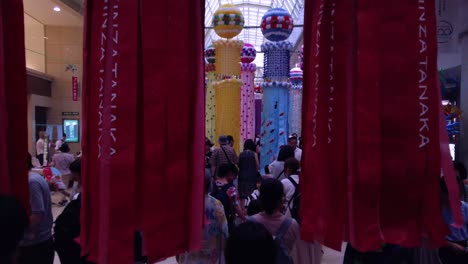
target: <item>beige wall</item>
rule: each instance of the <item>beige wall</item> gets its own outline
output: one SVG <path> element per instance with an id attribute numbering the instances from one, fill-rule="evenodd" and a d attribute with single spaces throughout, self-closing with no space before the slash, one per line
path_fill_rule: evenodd
<path id="1" fill-rule="evenodd" d="M 45 44 L 44 25 L 38 21 L 27 14 L 24 14 L 25 36 L 25 45 L 26 65 L 28 68 L 44 73 L 45 71 Z"/>
<path id="2" fill-rule="evenodd" d="M 68 64 L 75 64 L 78 68 L 78 77 L 79 87 L 81 87 L 82 65 L 82 53 L 83 31 L 82 27 L 45 26 L 46 46 L 46 73 L 54 77 L 52 85 L 52 105 L 49 112 L 48 121 L 48 125 L 62 125 L 62 118 L 77 118 L 81 121 L 81 96 L 78 101 L 73 101 L 72 94 L 72 73 L 64 71 Z M 71 152 L 74 153 L 81 150 L 80 143 L 70 144 Z M 79 112 L 80 115 L 71 117 L 62 116 L 62 112 Z M 81 141 L 81 132 L 80 139 Z M 81 122 L 80 123 L 81 130 Z"/>

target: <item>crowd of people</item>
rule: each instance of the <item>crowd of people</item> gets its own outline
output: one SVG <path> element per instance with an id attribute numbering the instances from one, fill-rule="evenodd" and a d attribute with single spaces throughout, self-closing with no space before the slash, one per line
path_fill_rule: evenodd
<path id="1" fill-rule="evenodd" d="M 177 256 L 177 262 L 183 264 L 208 263 L 247 264 L 251 263 L 280 264 L 307 264 L 321 263 L 323 252 L 320 244 L 302 241 L 299 230 L 301 222 L 299 211 L 301 194 L 300 190 L 301 164 L 302 152 L 298 135 L 291 135 L 288 140 L 288 145 L 280 146 L 276 159 L 262 169 L 259 163 L 259 140 L 248 139 L 244 143 L 242 152 L 238 154 L 233 147 L 234 143 L 232 136 L 220 136 L 216 149 L 210 139 L 205 139 L 205 220 L 202 248 L 198 251 L 184 253 Z M 8 217 L 0 217 L 0 263 L 11 264 L 53 264 L 55 251 L 62 264 L 91 263 L 81 256 L 79 242 L 81 197 L 79 190 L 81 159 L 69 154 L 70 148 L 66 142 L 56 142 L 59 147 L 49 163 L 71 183 L 65 184 L 60 177 L 49 180 L 45 174 L 41 175 L 33 170 L 33 157 L 28 154 L 27 164 L 29 171 L 30 211 L 26 211 L 16 199 L 9 196 L 0 196 L 0 211 L 5 212 Z M 439 264 L 468 263 L 468 207 L 467 198 L 468 182 L 466 169 L 461 163 L 454 163 L 461 194 L 460 203 L 465 222 L 462 227 L 454 227 L 448 200 L 448 190 L 442 177 L 440 182 L 442 211 L 443 218 L 450 231 L 444 246 L 434 251 L 425 247 L 409 249 L 393 245 L 385 244 L 378 252 L 358 252 L 348 242 L 343 263 L 430 263 Z M 70 201 L 63 211 L 54 222 L 52 212 L 51 190 L 62 191 Z"/>
<path id="2" fill-rule="evenodd" d="M 222 214 L 218 212 L 218 218 L 213 218 L 212 201 L 206 198 L 206 218 L 210 220 L 210 224 L 205 227 L 204 245 L 211 243 L 212 247 L 208 250 L 204 247 L 201 252 L 191 252 L 179 256 L 179 263 L 320 263 L 322 254 L 321 246 L 316 243 L 307 243 L 301 240 L 299 232 L 300 219 L 299 215 L 300 193 L 299 188 L 300 160 L 302 156 L 302 151 L 299 147 L 299 138 L 295 135 L 291 135 L 288 140 L 288 145 L 281 146 L 276 159 L 261 170 L 259 161 L 260 149 L 259 139 L 247 139 L 244 143 L 242 152 L 237 155 L 232 137 L 227 135 L 219 137 L 218 142 L 219 146 L 213 149 L 214 144 L 206 137 L 205 142 L 206 196 L 214 198 L 221 203 L 223 209 Z M 214 245 L 216 253 L 206 254 L 208 251 L 212 252 Z"/>

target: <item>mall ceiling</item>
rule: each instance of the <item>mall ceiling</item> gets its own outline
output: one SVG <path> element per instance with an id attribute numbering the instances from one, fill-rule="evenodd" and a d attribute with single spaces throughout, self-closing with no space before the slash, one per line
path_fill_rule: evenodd
<path id="1" fill-rule="evenodd" d="M 83 19 L 82 15 L 69 5 L 73 3 L 82 5 L 84 0 L 24 0 L 24 12 L 38 21 L 45 25 L 60 26 L 83 26 Z M 53 11 L 55 6 L 60 8 L 60 12 Z"/>

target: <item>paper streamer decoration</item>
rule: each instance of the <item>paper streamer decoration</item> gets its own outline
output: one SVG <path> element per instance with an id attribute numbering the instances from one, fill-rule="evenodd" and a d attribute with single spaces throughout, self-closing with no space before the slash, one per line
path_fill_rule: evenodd
<path id="1" fill-rule="evenodd" d="M 243 84 L 241 79 L 230 79 L 214 83 L 213 85 L 215 90 L 216 106 L 216 139 L 218 139 L 220 135 L 232 135 L 234 139 L 234 148 L 239 154 L 241 143 L 240 127 L 241 119 L 240 121 L 241 95 L 241 87 Z"/>
<path id="2" fill-rule="evenodd" d="M 285 40 L 289 37 L 292 32 L 294 24 L 293 19 L 291 15 L 287 10 L 280 8 L 272 8 L 266 12 L 262 18 L 261 25 L 260 25 L 262 33 L 267 40 L 274 41 L 281 41 Z"/>
<path id="3" fill-rule="evenodd" d="M 441 146 L 440 131 L 445 132 L 445 125 L 440 122 L 440 104 L 437 71 L 437 48 L 434 0 L 419 1 L 412 3 L 404 0 L 386 1 L 365 0 L 358 3 L 352 0 L 337 1 L 311 0 L 306 3 L 313 12 L 305 12 L 304 90 L 303 123 L 304 150 L 302 159 L 307 166 L 303 167 L 300 187 L 308 191 L 301 199 L 301 238 L 308 241 L 316 240 L 329 247 L 337 249 L 341 248 L 343 237 L 361 252 L 379 250 L 385 242 L 405 247 L 418 247 L 425 237 L 434 248 L 444 244 L 447 229 L 442 221 L 440 203 Z M 454 217 L 454 225 L 462 224 L 459 196 L 451 200 L 451 210 Z M 452 196 L 457 196 L 455 178 L 450 175 L 447 184 Z M 313 205 L 313 201 L 324 201 Z"/>
<path id="4" fill-rule="evenodd" d="M 215 61 L 216 69 L 216 73 L 219 79 L 223 79 L 226 77 L 230 78 L 233 76 L 240 76 L 241 67 L 240 66 L 240 62 L 241 50 L 244 44 L 242 40 L 229 40 L 219 39 L 212 42 L 216 52 L 216 63 Z"/>
<path id="5" fill-rule="evenodd" d="M 243 63 L 241 66 L 241 77 L 243 84 L 241 90 L 241 139 L 242 139 L 241 143 L 248 139 L 255 139 L 255 107 L 254 86 L 254 82 L 256 67 L 256 65 L 252 63 Z"/>
<path id="6" fill-rule="evenodd" d="M 213 142 L 217 142 L 216 136 L 215 115 L 216 111 L 215 90 L 212 84 L 216 81 L 215 69 L 214 64 L 207 64 L 205 68 L 207 79 L 207 85 L 205 103 L 206 101 L 205 112 L 205 124 L 206 136 Z"/>
<path id="7" fill-rule="evenodd" d="M 255 47 L 251 44 L 247 43 L 244 43 L 244 45 L 241 51 L 241 62 L 244 63 L 251 63 L 255 60 L 256 56 L 256 51 Z"/>
<path id="8" fill-rule="evenodd" d="M 238 35 L 242 31 L 244 24 L 244 18 L 239 8 L 233 5 L 229 4 L 224 4 L 217 9 L 213 15 L 213 21 L 212 19 L 214 29 L 217 35 L 221 37 L 230 39 Z"/>
<path id="9" fill-rule="evenodd" d="M 203 184 L 204 164 L 203 160 L 204 132 L 204 78 L 203 35 L 203 0 L 164 1 L 163 9 L 160 1 L 142 0 L 129 1 L 107 0 L 106 1 L 85 1 L 83 94 L 82 179 L 82 195 L 80 243 L 84 254 L 89 254 L 89 260 L 95 263 L 133 263 L 135 254 L 133 245 L 136 231 L 142 231 L 144 253 L 148 258 L 148 263 L 154 263 L 160 260 L 183 252 L 197 250 L 201 247 L 203 220 Z M 183 148 L 174 148 L 177 143 L 189 147 Z"/>
<path id="10" fill-rule="evenodd" d="M 261 131 L 261 127 L 262 109 L 262 97 L 263 97 L 261 93 L 255 93 L 255 135 L 260 135 Z"/>
<path id="11" fill-rule="evenodd" d="M 289 76 L 289 72 L 290 54 L 293 48 L 292 43 L 287 41 L 282 41 L 278 42 L 267 42 L 262 44 L 261 49 L 264 53 L 264 77 L 266 81 L 287 81 Z"/>
<path id="12" fill-rule="evenodd" d="M 302 45 L 298 55 L 300 60 L 300 68 L 303 69 L 304 57 L 304 45 Z"/>
<path id="13" fill-rule="evenodd" d="M 205 53 L 204 51 L 206 61 L 211 64 L 215 63 L 215 57 L 216 59 L 215 53 L 215 49 L 213 45 L 211 45 L 207 48 L 205 49 Z"/>
<path id="14" fill-rule="evenodd" d="M 290 72 L 290 80 L 292 85 L 289 91 L 289 120 L 288 125 L 289 123 L 289 129 L 288 133 L 291 134 L 296 133 L 297 135 L 301 135 L 302 126 L 301 121 L 302 123 L 302 87 L 303 73 L 300 68 L 293 68 Z"/>
<path id="15" fill-rule="evenodd" d="M 274 82 L 270 83 L 262 83 L 263 93 L 263 104 L 261 130 L 261 168 L 263 168 L 274 160 L 275 160 L 280 146 L 287 144 L 288 136 L 288 119 L 289 89 L 292 85 L 288 82 Z"/>

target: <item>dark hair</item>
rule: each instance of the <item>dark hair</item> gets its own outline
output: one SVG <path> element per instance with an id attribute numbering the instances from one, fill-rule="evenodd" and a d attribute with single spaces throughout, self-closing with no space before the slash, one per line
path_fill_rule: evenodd
<path id="1" fill-rule="evenodd" d="M 234 139 L 232 135 L 227 135 L 226 138 L 227 136 L 228 144 L 229 144 L 235 141 L 234 140 Z"/>
<path id="2" fill-rule="evenodd" d="M 269 179 L 263 179 L 260 189 L 260 199 L 262 206 L 264 210 L 267 215 L 272 215 L 278 207 L 282 204 L 284 193 L 283 186 L 280 181 L 276 179 L 271 178 Z"/>
<path id="3" fill-rule="evenodd" d="M 263 211 L 263 208 L 260 200 L 256 199 L 252 200 L 251 200 L 247 208 L 247 214 L 248 216 L 252 216 L 259 213 Z"/>
<path id="4" fill-rule="evenodd" d="M 236 175 L 237 175 L 238 171 L 237 167 L 233 164 L 221 164 L 218 168 L 217 177 L 222 178 L 226 177 L 230 172 L 231 172 Z"/>
<path id="5" fill-rule="evenodd" d="M 449 195 L 449 191 L 445 181 L 445 177 L 441 177 L 439 182 L 440 186 L 440 190 L 443 197 L 447 197 Z M 459 190 L 460 195 L 460 199 L 463 200 L 465 199 L 466 193 L 463 182 L 458 176 L 457 178 L 457 182 Z"/>
<path id="6" fill-rule="evenodd" d="M 64 134 L 61 136 L 66 137 L 66 133 L 62 133 Z"/>
<path id="7" fill-rule="evenodd" d="M 70 148 L 68 144 L 67 143 L 63 143 L 59 149 L 61 152 L 68 153 L 70 150 Z"/>
<path id="8" fill-rule="evenodd" d="M 454 164 L 455 170 L 459 172 L 460 179 L 463 180 L 467 179 L 467 172 L 466 167 L 462 164 L 464 163 L 458 162 L 454 162 Z"/>
<path id="9" fill-rule="evenodd" d="M 251 139 L 247 139 L 244 144 L 244 150 L 252 150 L 250 151 L 256 152 L 256 146 L 255 142 Z"/>
<path id="10" fill-rule="evenodd" d="M 32 170 L 30 169 L 34 168 L 32 161 L 32 157 L 30 153 L 28 151 L 27 155 L 28 153 L 27 158 L 27 162 L 28 170 Z"/>
<path id="11" fill-rule="evenodd" d="M 250 221 L 241 224 L 233 230 L 227 241 L 225 255 L 226 264 L 270 264 L 275 263 L 276 255 L 276 245 L 272 235 L 262 224 Z"/>
<path id="12" fill-rule="evenodd" d="M 292 142 L 290 141 L 295 140 L 297 141 L 299 139 L 295 136 L 291 136 L 288 138 L 288 142 Z"/>
<path id="13" fill-rule="evenodd" d="M 10 263 L 11 259 L 15 252 L 17 247 L 23 236 L 24 232 L 28 225 L 29 220 L 25 209 L 18 200 L 14 197 L 10 196 L 0 195 L 0 212 L 2 212 L 2 217 L 0 217 L 0 263 Z"/>
<path id="14" fill-rule="evenodd" d="M 70 165 L 69 169 L 73 172 L 77 173 L 81 173 L 81 157 L 80 157 L 76 159 L 70 164 Z"/>
<path id="15" fill-rule="evenodd" d="M 270 174 L 269 165 L 266 165 L 264 168 L 266 174 Z"/>
<path id="16" fill-rule="evenodd" d="M 208 194 L 210 191 L 212 184 L 212 177 L 209 175 L 211 174 L 205 173 L 205 194 Z"/>
<path id="17" fill-rule="evenodd" d="M 291 146 L 287 145 L 284 145 L 280 147 L 280 150 L 278 156 L 277 161 L 285 161 L 289 158 L 294 157 L 294 150 Z"/>
<path id="18" fill-rule="evenodd" d="M 297 174 L 300 167 L 300 164 L 298 160 L 294 158 L 288 158 L 285 162 L 284 166 L 284 170 L 289 169 L 290 169 L 292 174 Z"/>

